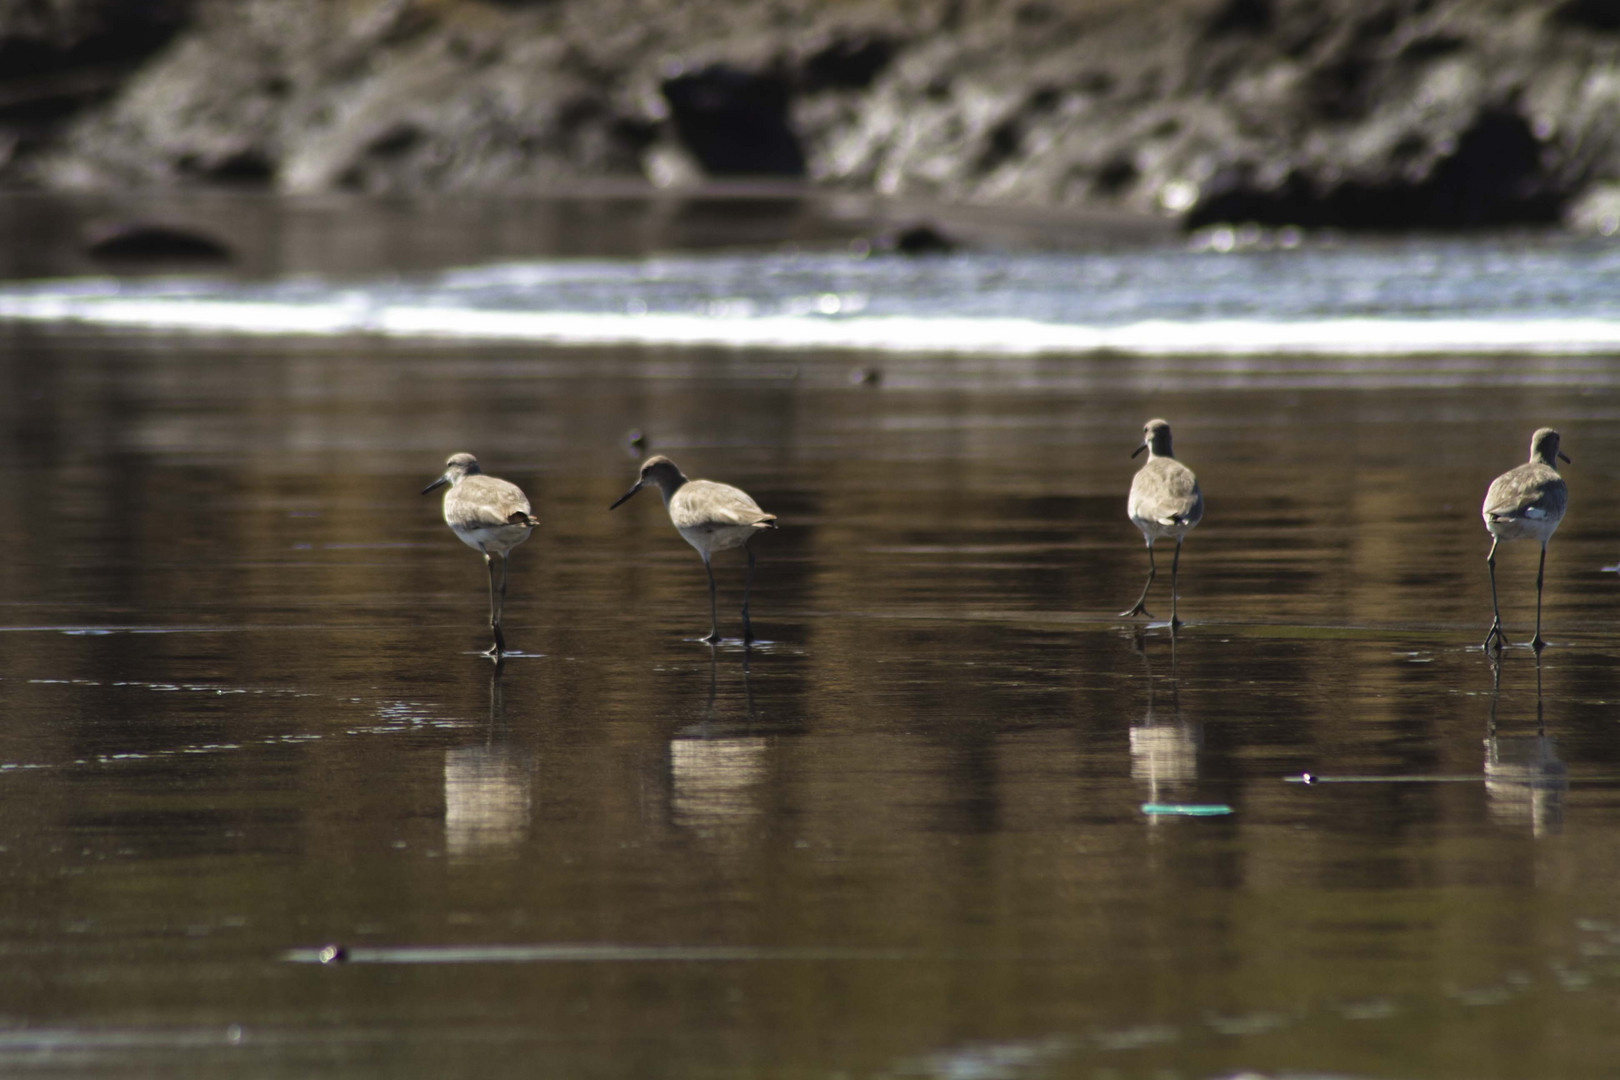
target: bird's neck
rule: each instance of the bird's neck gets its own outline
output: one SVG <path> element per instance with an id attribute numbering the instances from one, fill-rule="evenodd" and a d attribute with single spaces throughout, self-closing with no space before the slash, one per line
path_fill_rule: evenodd
<path id="1" fill-rule="evenodd" d="M 674 494 L 689 481 L 683 474 L 670 478 L 660 478 L 658 484 L 664 504 L 667 509 Z"/>

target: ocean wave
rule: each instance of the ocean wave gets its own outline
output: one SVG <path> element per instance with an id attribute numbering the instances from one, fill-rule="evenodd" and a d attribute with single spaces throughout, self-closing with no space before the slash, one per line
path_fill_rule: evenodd
<path id="1" fill-rule="evenodd" d="M 82 288 L 0 294 L 0 319 L 178 332 L 254 335 L 350 335 L 525 342 L 549 345 L 699 347 L 767 350 L 1062 355 L 1096 354 L 1261 356 L 1266 355 L 1586 355 L 1620 353 L 1620 318 L 1384 318 L 1363 316 L 1310 319 L 1147 319 L 1108 326 L 1010 317 L 947 317 L 840 314 L 845 305 L 829 303 L 799 314 L 751 313 L 748 306 L 733 306 L 720 314 L 541 311 L 384 302 L 359 292 L 324 302 L 279 302 L 182 296 L 148 297 L 96 294 Z"/>

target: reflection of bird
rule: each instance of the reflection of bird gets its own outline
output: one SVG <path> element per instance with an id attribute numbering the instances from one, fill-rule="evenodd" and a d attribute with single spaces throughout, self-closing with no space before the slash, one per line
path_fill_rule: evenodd
<path id="1" fill-rule="evenodd" d="M 1499 693 L 1500 667 L 1493 662 L 1493 683 L 1484 764 L 1485 786 L 1492 816 L 1505 824 L 1529 824 L 1534 835 L 1540 836 L 1562 824 L 1563 798 L 1569 784 L 1567 765 L 1559 758 L 1555 742 L 1545 733 L 1539 661 L 1537 667 L 1537 730 L 1535 736 L 1498 736 L 1496 713 Z"/>
<path id="2" fill-rule="evenodd" d="M 455 858 L 486 854 L 521 843 L 528 832 L 531 808 L 531 759 L 526 752 L 496 738 L 504 723 L 504 703 L 500 670 L 497 666 L 490 683 L 490 724 L 488 741 L 484 744 L 446 749 L 444 765 L 445 840 L 447 853 Z"/>
<path id="3" fill-rule="evenodd" d="M 443 517 L 461 541 L 483 554 L 488 568 L 490 596 L 490 624 L 495 640 L 488 654 L 497 658 L 506 650 L 501 621 L 508 576 L 507 558 L 510 550 L 526 540 L 538 522 L 532 515 L 529 500 L 517 486 L 507 481 L 483 475 L 475 457 L 468 453 L 456 453 L 447 460 L 445 472 L 421 492 L 426 494 L 444 485 L 451 485 L 443 499 Z M 498 591 L 493 558 L 496 554 L 501 557 L 501 573 Z"/>
<path id="4" fill-rule="evenodd" d="M 714 714 L 717 686 L 717 657 L 711 653 L 710 688 L 703 722 L 676 733 L 669 742 L 672 795 L 671 816 L 677 826 L 706 829 L 739 824 L 762 811 L 758 797 L 767 775 L 768 740 L 762 735 L 753 734 L 753 705 L 746 659 L 742 670 L 747 712 L 743 724 L 715 725 Z"/>
<path id="5" fill-rule="evenodd" d="M 1148 706 L 1142 721 L 1129 728 L 1132 778 L 1149 782 L 1149 802 L 1159 802 L 1161 782 L 1195 781 L 1198 777 L 1198 756 L 1202 740 L 1201 724 L 1184 722 L 1180 716 L 1178 685 L 1173 652 L 1169 683 L 1171 699 L 1171 717 L 1167 719 L 1155 715 L 1155 678 L 1146 651 L 1140 647 L 1140 641 L 1133 641 L 1133 649 L 1143 657 L 1148 689 Z"/>
<path id="6" fill-rule="evenodd" d="M 1497 477 L 1489 487 L 1482 508 L 1482 516 L 1493 541 L 1487 557 L 1493 601 L 1493 620 L 1482 647 L 1503 646 L 1503 636 L 1494 574 L 1496 546 L 1501 540 L 1532 539 L 1540 541 L 1541 549 L 1537 580 L 1537 610 L 1535 635 L 1529 644 L 1539 653 L 1545 643 L 1541 636 L 1541 607 L 1547 544 L 1560 524 L 1567 503 L 1567 485 L 1556 469 L 1557 459 L 1570 460 L 1560 452 L 1560 434 L 1551 428 L 1541 428 L 1532 435 L 1529 461 Z"/>
<path id="7" fill-rule="evenodd" d="M 1171 627 L 1177 626 L 1177 575 L 1181 545 L 1186 534 L 1200 522 L 1203 511 L 1203 500 L 1195 474 L 1173 457 L 1170 425 L 1163 419 L 1152 419 L 1144 427 L 1144 440 L 1131 457 L 1146 449 L 1150 457 L 1133 479 L 1128 502 L 1128 516 L 1145 537 L 1151 569 L 1138 602 L 1120 615 L 1129 617 L 1139 614 L 1151 616 L 1145 609 L 1145 601 L 1155 576 L 1154 545 L 1156 539 L 1175 537 L 1176 545 L 1172 563 L 1172 592 Z"/>
<path id="8" fill-rule="evenodd" d="M 672 786 L 672 814 L 675 824 L 690 827 L 708 827 L 737 823 L 760 812 L 757 789 L 766 777 L 767 740 L 762 736 L 712 738 L 672 738 L 669 745 Z"/>
<path id="9" fill-rule="evenodd" d="M 747 553 L 748 569 L 742 606 L 743 641 L 752 640 L 748 603 L 755 561 L 748 543 L 758 530 L 776 528 L 776 515 L 765 513 L 749 495 L 735 487 L 706 480 L 688 480 L 670 459 L 656 455 L 643 463 L 637 483 L 609 507 L 611 511 L 650 482 L 659 488 L 673 524 L 682 537 L 700 553 L 708 576 L 711 598 L 711 633 L 704 641 L 719 643 L 714 576 L 709 562 L 714 552 L 740 547 Z"/>

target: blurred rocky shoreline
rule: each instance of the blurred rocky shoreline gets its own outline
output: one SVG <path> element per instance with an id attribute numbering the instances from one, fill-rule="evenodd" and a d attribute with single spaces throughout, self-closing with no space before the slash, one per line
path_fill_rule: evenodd
<path id="1" fill-rule="evenodd" d="M 1552 224 L 1609 235 L 1620 229 L 1620 5 L 1607 0 L 1542 3 L 1476 0 L 950 0 L 935 2 L 860 0 L 531 0 L 0 0 L 0 188 L 80 192 L 219 186 L 288 193 L 505 194 L 632 184 L 669 191 L 742 177 L 904 200 L 1166 218 L 1190 228 L 1222 222 L 1355 229 L 1459 229 Z"/>

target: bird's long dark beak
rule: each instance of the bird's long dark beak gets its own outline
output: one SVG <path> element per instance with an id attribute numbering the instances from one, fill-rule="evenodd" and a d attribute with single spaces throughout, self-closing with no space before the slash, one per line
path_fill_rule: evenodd
<path id="1" fill-rule="evenodd" d="M 421 493 L 425 495 L 445 485 L 451 483 L 447 476 L 441 476 L 424 488 Z"/>
<path id="2" fill-rule="evenodd" d="M 639 481 L 609 507 L 610 511 L 616 508 L 630 498 L 640 490 L 643 482 Z"/>
<path id="3" fill-rule="evenodd" d="M 1566 463 L 1572 463 L 1571 459 L 1565 454 L 1560 450 L 1557 455 L 1558 458 Z"/>
<path id="4" fill-rule="evenodd" d="M 1134 458 L 1149 447 L 1147 443 L 1143 443 L 1131 454 L 1131 458 Z"/>

